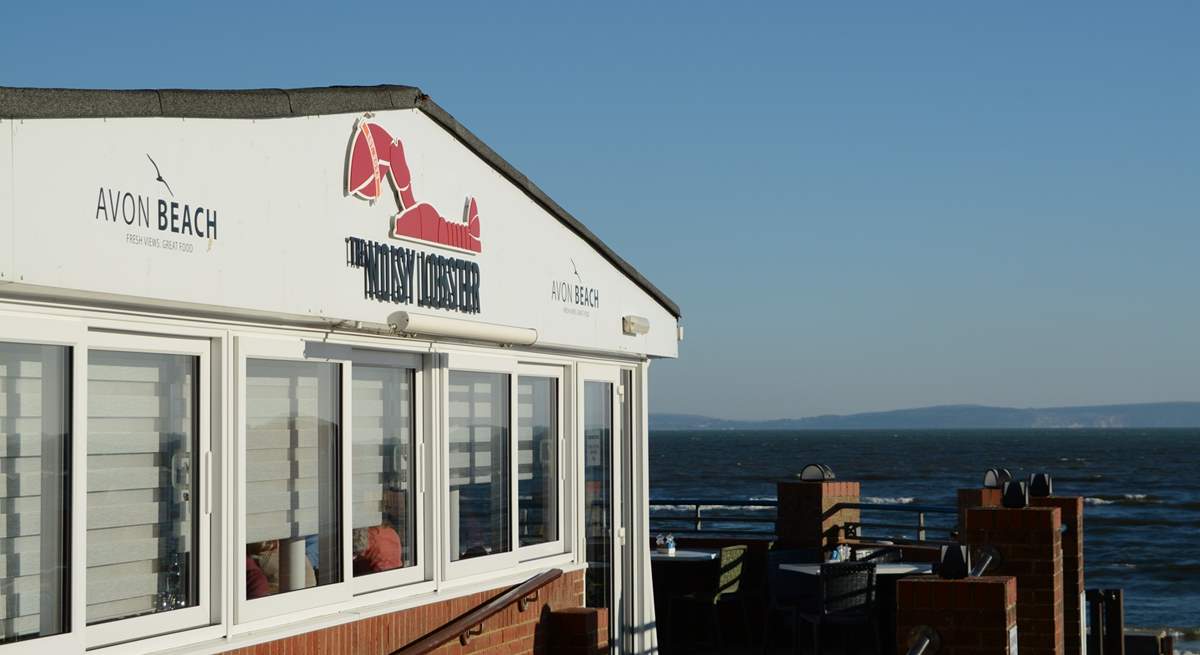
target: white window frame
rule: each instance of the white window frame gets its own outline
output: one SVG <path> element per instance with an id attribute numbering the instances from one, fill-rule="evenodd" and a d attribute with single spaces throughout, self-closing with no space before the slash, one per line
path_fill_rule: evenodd
<path id="1" fill-rule="evenodd" d="M 235 340 L 236 378 L 236 423 L 234 431 L 237 443 L 235 447 L 236 467 L 233 486 L 235 499 L 235 531 L 230 545 L 234 570 L 235 623 L 243 624 L 320 607 L 343 604 L 352 598 L 351 530 L 346 527 L 351 515 L 351 495 L 349 489 L 351 451 L 349 435 L 352 429 L 347 399 L 352 382 L 352 362 L 348 358 L 348 349 L 309 348 L 318 342 L 298 337 L 269 337 L 238 335 Z M 246 599 L 246 574 L 244 565 L 247 509 L 246 485 L 246 372 L 248 359 L 327 363 L 340 365 L 340 393 L 338 399 L 340 411 L 340 520 L 342 582 L 316 586 L 255 599 Z"/>
<path id="2" fill-rule="evenodd" d="M 554 379 L 556 386 L 555 411 L 557 435 L 556 452 L 557 457 L 556 474 L 557 495 L 556 504 L 557 540 L 521 547 L 519 541 L 520 501 L 518 493 L 514 499 L 514 512 L 517 516 L 517 532 L 514 536 L 514 545 L 517 550 L 519 560 L 523 561 L 566 553 L 569 513 L 567 509 L 569 500 L 564 496 L 570 479 L 568 466 L 565 412 L 567 393 L 565 367 L 561 365 L 533 364 L 522 363 L 518 365 L 513 384 L 514 388 L 518 387 L 520 376 Z M 519 436 L 516 429 L 519 425 L 518 405 L 514 404 L 512 411 L 514 417 L 511 443 L 513 459 L 516 460 L 519 453 Z M 519 489 L 519 479 L 515 486 Z"/>
<path id="3" fill-rule="evenodd" d="M 83 540 L 86 532 L 86 447 L 86 364 L 86 331 L 82 323 L 73 319 L 59 320 L 0 312 L 0 341 L 23 344 L 71 347 L 70 396 L 67 402 L 71 412 L 70 458 L 67 464 L 71 483 L 67 532 L 72 540 L 67 563 L 70 572 L 68 590 L 70 596 L 67 629 L 59 634 L 18 641 L 0 646 L 3 655 L 42 655 L 61 652 L 82 652 L 84 648 L 86 597 L 86 572 L 86 546 Z"/>
<path id="4" fill-rule="evenodd" d="M 198 480 L 197 506 L 199 530 L 196 545 L 199 576 L 197 581 L 198 602 L 196 606 L 85 626 L 87 649 L 95 647 L 208 625 L 211 621 L 211 604 L 213 596 L 212 560 L 213 546 L 211 542 L 214 498 L 212 463 L 211 420 L 211 397 L 214 384 L 211 353 L 213 348 L 211 339 L 161 335 L 89 332 L 86 341 L 86 352 L 97 351 L 185 355 L 197 358 L 197 387 L 199 403 L 195 409 L 198 420 L 198 441 L 195 474 Z M 88 378 L 87 365 L 74 376 Z M 86 553 L 86 525 L 83 538 L 79 542 Z M 86 471 L 86 452 L 88 444 L 86 440 L 81 444 L 85 456 L 84 465 Z M 86 423 L 87 416 L 85 395 L 83 417 Z M 78 619 L 86 622 L 86 614 L 79 614 Z"/>
<path id="5" fill-rule="evenodd" d="M 348 356 L 352 367 L 356 364 L 409 369 L 413 371 L 413 397 L 412 401 L 413 421 L 413 457 L 410 466 L 414 467 L 415 481 L 413 486 L 411 511 L 415 512 L 414 523 L 414 562 L 411 566 L 357 577 L 353 576 L 353 551 L 347 551 L 346 556 L 351 562 L 351 585 L 354 596 L 391 588 L 429 582 L 432 588 L 433 573 L 431 552 L 432 548 L 428 538 L 430 531 L 426 529 L 426 503 L 431 481 L 430 468 L 427 464 L 426 430 L 428 413 L 426 407 L 429 383 L 429 369 L 423 357 L 414 353 L 360 348 L 355 347 Z M 349 400 L 343 404 L 343 413 L 353 413 L 354 394 L 350 388 L 347 395 Z M 353 496 L 353 477 L 349 477 L 343 493 Z M 353 431 L 344 431 L 352 445 Z M 353 527 L 349 524 L 344 528 L 350 531 L 352 541 Z M 351 472 L 354 462 L 351 457 Z"/>
<path id="6" fill-rule="evenodd" d="M 451 353 L 448 357 L 446 376 L 441 387 L 441 404 L 445 409 L 442 413 L 440 424 L 441 442 L 439 448 L 441 459 L 439 474 L 439 495 L 443 509 L 441 523 L 442 546 L 440 556 L 443 564 L 444 580 L 453 581 L 484 575 L 502 573 L 520 562 L 518 552 L 517 474 L 516 442 L 517 374 L 518 368 L 516 359 L 480 355 Z M 451 561 L 451 549 L 458 547 L 451 539 L 449 465 L 449 400 L 450 378 L 454 372 L 466 372 L 508 375 L 508 432 L 509 464 L 509 531 L 510 549 L 504 552 L 457 561 Z"/>

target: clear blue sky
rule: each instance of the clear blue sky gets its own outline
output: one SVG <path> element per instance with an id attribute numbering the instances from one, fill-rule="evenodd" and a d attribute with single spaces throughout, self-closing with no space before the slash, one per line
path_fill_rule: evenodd
<path id="1" fill-rule="evenodd" d="M 702 3 L 251 3 L 21 3 L 5 9 L 0 28 L 0 85 L 91 87 L 241 87 L 397 83 L 418 85 L 566 206 L 682 305 L 687 329 L 681 360 L 653 365 L 652 408 L 739 418 L 793 416 L 963 402 L 1027 406 L 1200 399 L 1200 260 L 1200 2 L 1156 2 Z"/>

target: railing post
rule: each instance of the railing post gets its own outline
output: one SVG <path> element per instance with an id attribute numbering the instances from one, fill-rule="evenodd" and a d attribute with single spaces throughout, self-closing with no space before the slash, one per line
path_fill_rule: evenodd
<path id="1" fill-rule="evenodd" d="M 1109 655 L 1124 655 L 1124 619 L 1122 589 L 1105 589 L 1104 594 L 1104 654 Z"/>
<path id="2" fill-rule="evenodd" d="M 918 529 L 917 538 L 920 543 L 926 540 L 925 519 L 925 514 L 923 511 L 918 513 Z"/>
<path id="3" fill-rule="evenodd" d="M 1088 607 L 1090 631 L 1088 635 L 1086 652 L 1090 655 L 1104 655 L 1104 641 L 1103 637 L 1104 629 L 1104 596 L 1100 590 L 1087 590 L 1086 595 Z"/>
<path id="4" fill-rule="evenodd" d="M 696 503 L 695 508 L 695 531 L 699 533 L 702 529 L 701 510 L 701 505 Z"/>

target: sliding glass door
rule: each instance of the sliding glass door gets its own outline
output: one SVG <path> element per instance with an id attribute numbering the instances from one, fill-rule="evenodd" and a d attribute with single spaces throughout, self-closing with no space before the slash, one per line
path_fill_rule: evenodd
<path id="1" fill-rule="evenodd" d="M 580 412 L 584 474 L 584 544 L 588 567 L 585 579 L 585 606 L 607 610 L 610 648 L 616 651 L 623 638 L 621 627 L 623 623 L 623 570 L 625 558 L 625 513 L 623 508 L 621 426 L 618 413 L 621 389 L 619 369 L 605 366 L 580 365 L 582 407 Z"/>

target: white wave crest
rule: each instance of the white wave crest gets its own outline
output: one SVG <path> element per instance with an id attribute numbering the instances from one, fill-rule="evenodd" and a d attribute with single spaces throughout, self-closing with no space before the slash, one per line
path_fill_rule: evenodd
<path id="1" fill-rule="evenodd" d="M 876 497 L 868 496 L 862 498 L 862 503 L 873 504 L 910 504 L 915 501 L 915 497 Z"/>
<path id="2" fill-rule="evenodd" d="M 1094 505 L 1109 505 L 1115 503 L 1116 501 L 1107 499 L 1091 497 L 1085 497 L 1084 500 L 1085 504 Z"/>

